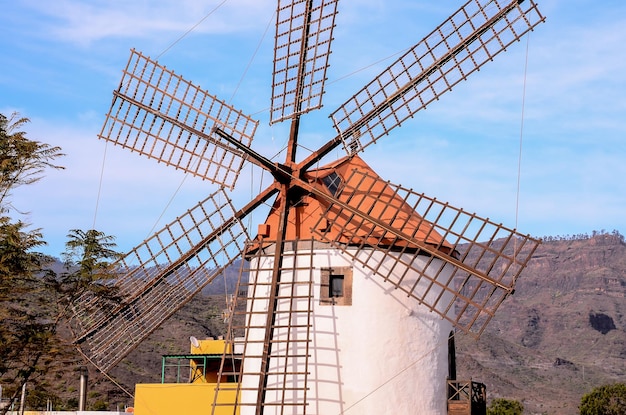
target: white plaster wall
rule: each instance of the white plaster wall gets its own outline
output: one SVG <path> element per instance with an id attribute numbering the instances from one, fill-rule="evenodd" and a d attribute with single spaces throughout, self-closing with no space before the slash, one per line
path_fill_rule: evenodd
<path id="1" fill-rule="evenodd" d="M 378 415 L 392 413 L 396 415 L 439 415 L 446 412 L 446 378 L 448 374 L 448 336 L 452 328 L 451 324 L 391 285 L 336 250 L 318 249 L 314 256 L 313 308 L 307 398 L 307 414 L 331 415 L 338 414 Z M 352 306 L 319 305 L 321 268 L 353 266 Z M 242 404 L 256 401 L 257 376 L 249 375 L 243 378 Z M 283 399 L 297 401 L 302 400 L 302 392 L 291 392 L 285 397 L 269 390 L 266 402 L 279 402 Z M 260 366 L 260 358 L 244 358 L 244 373 L 256 372 Z M 310 273 L 301 271 L 293 273 L 283 271 L 283 281 L 290 278 L 308 280 Z M 382 270 L 396 264 L 395 271 L 402 272 L 394 260 L 384 259 L 382 253 L 374 253 L 383 264 Z M 279 307 L 283 309 L 304 310 L 305 306 L 300 299 L 300 304 L 281 301 Z M 282 412 L 266 406 L 265 414 L 299 414 L 303 411 L 298 408 Z M 247 356 L 260 355 L 262 344 L 247 344 Z M 304 371 L 304 359 L 291 360 L 289 370 Z M 289 334 L 291 340 L 306 338 L 306 330 L 299 329 Z M 306 323 L 306 312 L 291 316 L 292 323 Z M 304 378 L 288 377 L 291 386 L 297 388 L 303 385 Z M 263 329 L 254 329 L 249 334 L 250 339 L 263 339 Z M 254 301 L 255 311 L 267 310 L 267 301 Z M 265 325 L 265 319 L 262 314 L 255 314 L 253 325 Z M 287 339 L 286 330 L 277 329 L 273 339 Z M 283 270 L 292 266 L 293 256 L 284 256 Z M 257 286 L 257 297 L 268 295 L 268 288 Z M 428 295 L 434 298 L 442 293 L 437 287 L 431 287 Z M 241 415 L 254 413 L 254 407 L 242 406 Z M 261 271 L 260 280 L 269 281 L 271 272 Z M 273 259 L 266 256 L 262 268 L 269 268 Z M 305 294 L 306 284 L 299 285 L 296 294 Z M 270 365 L 275 369 L 283 364 L 274 358 Z M 449 272 L 442 272 L 439 279 L 446 282 Z M 425 282 L 418 285 L 418 290 L 431 286 Z M 303 342 L 297 352 L 304 354 Z M 278 379 L 270 379 L 269 386 Z M 447 294 L 443 293 L 447 300 L 452 298 Z M 303 262 L 310 261 L 305 256 Z"/>

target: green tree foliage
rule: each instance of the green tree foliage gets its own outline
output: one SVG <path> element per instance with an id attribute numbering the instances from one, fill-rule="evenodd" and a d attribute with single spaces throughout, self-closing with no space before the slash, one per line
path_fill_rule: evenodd
<path id="1" fill-rule="evenodd" d="M 105 401 L 101 399 L 97 399 L 90 407 L 90 410 L 95 411 L 103 411 L 108 409 L 108 403 Z"/>
<path id="2" fill-rule="evenodd" d="M 29 118 L 23 118 L 14 112 L 9 118 L 0 113 L 0 206 L 4 214 L 11 206 L 8 200 L 11 191 L 20 186 L 35 183 L 43 177 L 43 172 L 48 168 L 61 169 L 64 167 L 53 164 L 54 160 L 64 155 L 59 147 L 54 147 L 44 143 L 28 139 L 25 132 L 18 130 L 29 122 Z"/>
<path id="3" fill-rule="evenodd" d="M 65 292 L 71 295 L 70 301 L 86 291 L 112 299 L 116 296 L 113 287 L 108 284 L 116 275 L 111 272 L 110 264 L 119 258 L 120 254 L 115 250 L 116 246 L 114 238 L 96 230 L 86 230 L 74 229 L 67 235 L 66 250 L 63 256 L 66 271 L 61 280 Z"/>
<path id="4" fill-rule="evenodd" d="M 493 400 L 487 409 L 487 415 L 522 415 L 524 409 L 523 405 L 519 401 L 501 398 Z"/>
<path id="5" fill-rule="evenodd" d="M 622 383 L 617 383 L 610 385 L 606 385 L 594 388 L 591 392 L 583 396 L 579 407 L 581 415 L 621 415 L 626 414 L 626 384 Z"/>
<path id="6" fill-rule="evenodd" d="M 112 238 L 94 230 L 86 231 L 74 230 L 70 231 L 65 257 L 67 272 L 60 276 L 49 269 L 53 258 L 37 252 L 45 243 L 40 229 L 30 229 L 28 223 L 10 218 L 9 213 L 21 214 L 11 205 L 11 192 L 17 187 L 34 183 L 42 178 L 45 170 L 63 168 L 54 164 L 54 160 L 63 155 L 59 148 L 28 139 L 25 133 L 18 130 L 29 121 L 14 114 L 9 119 L 0 113 L 0 381 L 12 402 L 16 401 L 25 382 L 37 383 L 39 377 L 34 375 L 45 373 L 52 360 L 61 356 L 65 356 L 73 350 L 58 332 L 68 320 L 67 307 L 70 301 L 88 289 L 98 295 L 107 295 L 110 291 L 106 286 L 108 260 L 117 258 Z M 55 396 L 40 387 L 39 394 L 29 394 L 29 403 L 39 408 Z"/>
<path id="7" fill-rule="evenodd" d="M 120 301 L 117 288 L 113 283 L 115 276 L 111 263 L 120 258 L 120 254 L 115 251 L 116 244 L 113 237 L 93 229 L 85 231 L 73 228 L 67 236 L 66 250 L 63 254 L 64 265 L 66 270 L 59 279 L 57 291 L 63 294 L 63 298 L 60 302 L 64 307 L 68 307 L 76 301 L 80 301 L 79 297 L 85 295 L 98 297 L 104 301 L 97 302 L 99 308 L 112 309 L 118 305 Z"/>
<path id="8" fill-rule="evenodd" d="M 62 168 L 51 163 L 54 159 L 62 155 L 59 148 L 28 139 L 24 132 L 17 130 L 29 121 L 14 114 L 9 119 L 0 113 L 0 381 L 5 385 L 15 386 L 11 397 L 14 401 L 21 389 L 22 384 L 26 382 L 46 364 L 48 356 L 58 350 L 55 340 L 55 322 L 52 311 L 53 300 L 48 289 L 48 282 L 54 279 L 55 275 L 46 269 L 52 258 L 36 252 L 45 242 L 39 229 L 29 229 L 29 225 L 19 220 L 15 221 L 7 215 L 14 209 L 10 201 L 11 191 L 19 186 L 34 183 L 40 179 L 45 168 Z"/>
<path id="9" fill-rule="evenodd" d="M 45 390 L 42 388 L 29 391 L 26 397 L 26 406 L 31 409 L 36 410 L 42 411 L 46 410 L 50 406 L 57 408 L 62 404 L 58 396 Z"/>

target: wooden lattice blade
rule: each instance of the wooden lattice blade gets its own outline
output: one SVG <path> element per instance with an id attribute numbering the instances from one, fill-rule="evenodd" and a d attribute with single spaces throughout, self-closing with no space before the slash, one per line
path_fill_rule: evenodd
<path id="1" fill-rule="evenodd" d="M 442 95 L 493 58 L 526 33 L 545 20 L 532 0 L 470 0 L 460 9 L 419 43 L 413 47 L 371 82 L 330 115 L 347 154 L 361 151 L 417 112 Z"/>
<path id="2" fill-rule="evenodd" d="M 234 411 L 243 407 L 256 407 L 259 414 L 261 404 L 264 408 L 279 407 L 289 407 L 292 414 L 307 414 L 307 392 L 311 386 L 306 383 L 311 370 L 309 366 L 312 344 L 314 288 L 314 276 L 317 271 L 313 263 L 314 253 L 313 243 L 299 245 L 296 241 L 288 241 L 282 251 L 282 266 L 278 271 L 280 277 L 273 286 L 274 270 L 273 256 L 278 242 L 273 240 L 263 240 L 262 244 L 267 249 L 256 249 L 257 244 L 247 244 L 245 265 L 241 269 L 236 298 L 229 324 L 227 348 L 243 358 L 239 373 L 219 372 L 217 391 L 237 389 L 238 401 L 233 404 L 224 403 L 215 407 L 231 407 Z M 234 376 L 241 381 L 235 385 L 227 381 Z M 225 352 L 224 359 L 230 358 Z"/>
<path id="3" fill-rule="evenodd" d="M 223 269 L 239 257 L 244 248 L 244 244 L 249 238 L 229 199 L 223 190 L 219 190 L 138 246 L 111 267 L 119 277 L 112 281 L 116 294 L 122 301 L 111 301 L 88 294 L 83 295 L 74 303 L 72 323 L 75 329 L 76 343 L 80 344 L 86 355 L 102 370 L 106 372 L 121 360 L 162 323 L 221 273 Z"/>
<path id="4" fill-rule="evenodd" d="M 168 69 L 133 49 L 118 90 L 114 92 L 114 99 L 99 137 L 158 161 L 210 181 L 233 188 L 245 158 L 244 153 L 230 146 L 211 130 L 218 127 L 246 145 L 250 145 L 258 123 L 249 117 Z"/>
<path id="5" fill-rule="evenodd" d="M 337 9 L 337 0 L 279 0 L 278 4 L 274 56 L 274 65 L 271 110 L 270 115 L 271 123 L 282 121 L 320 107 L 326 79 L 330 47 Z"/>
<path id="6" fill-rule="evenodd" d="M 517 279 L 539 244 L 537 240 L 429 197 L 389 183 L 368 171 L 355 170 L 347 177 L 343 177 L 340 186 L 335 190 L 336 200 L 326 196 L 328 208 L 311 230 L 320 240 L 330 243 L 352 257 L 356 261 L 379 275 L 385 281 L 451 322 L 460 330 L 479 336 L 503 300 L 513 292 Z M 418 274 L 419 279 L 405 277 Z"/>

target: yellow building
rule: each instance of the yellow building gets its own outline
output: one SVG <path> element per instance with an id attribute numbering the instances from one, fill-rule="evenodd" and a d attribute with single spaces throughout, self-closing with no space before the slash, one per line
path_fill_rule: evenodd
<path id="1" fill-rule="evenodd" d="M 221 382 L 220 390 L 216 395 L 217 375 L 225 352 L 233 358 L 225 360 L 225 372 L 239 373 L 240 357 L 232 354 L 228 349 L 224 340 L 216 340 L 210 339 L 197 341 L 193 338 L 189 355 L 163 355 L 161 383 L 155 384 L 136 384 L 134 413 L 138 415 L 169 415 L 173 414 L 218 415 L 232 415 L 233 407 L 237 397 L 237 388 L 236 377 L 232 376 L 228 383 Z M 215 412 L 212 412 L 215 402 L 217 403 Z"/>

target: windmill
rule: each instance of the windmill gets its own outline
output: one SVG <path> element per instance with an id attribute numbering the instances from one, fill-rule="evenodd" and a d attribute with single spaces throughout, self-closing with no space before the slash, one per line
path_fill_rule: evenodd
<path id="1" fill-rule="evenodd" d="M 358 413 L 382 413 L 393 404 L 394 413 L 443 413 L 441 398 L 449 371 L 446 352 L 423 357 L 421 364 L 405 366 L 426 350 L 436 350 L 453 329 L 479 336 L 503 300 L 514 291 L 515 282 L 539 243 L 531 237 L 406 188 L 383 181 L 358 155 L 475 71 L 544 20 L 533 0 L 470 0 L 330 115 L 336 133 L 333 138 L 303 159 L 298 159 L 300 117 L 321 107 L 338 0 L 278 1 L 270 123 L 290 122 L 285 161 L 276 163 L 250 147 L 258 122 L 134 49 L 131 55 L 99 137 L 134 152 L 219 185 L 219 189 L 129 252 L 114 265 L 119 302 L 83 295 L 74 305 L 75 341 L 96 366 L 106 373 L 167 319 L 236 260 L 245 257 L 240 286 L 247 294 L 242 326 L 230 328 L 244 334 L 228 341 L 243 354 L 234 409 L 246 413 L 342 413 L 396 374 L 407 371 L 415 384 L 396 389 Z M 274 181 L 240 209 L 235 208 L 224 189 L 233 188 L 245 162 L 253 163 L 272 174 Z M 243 219 L 268 202 L 273 208 L 253 239 Z M 344 147 L 345 157 L 320 167 L 319 163 L 337 147 Z M 233 387 L 219 380 L 217 390 Z M 381 364 L 365 363 L 375 357 Z M 230 375 L 223 364 L 222 376 Z"/>

